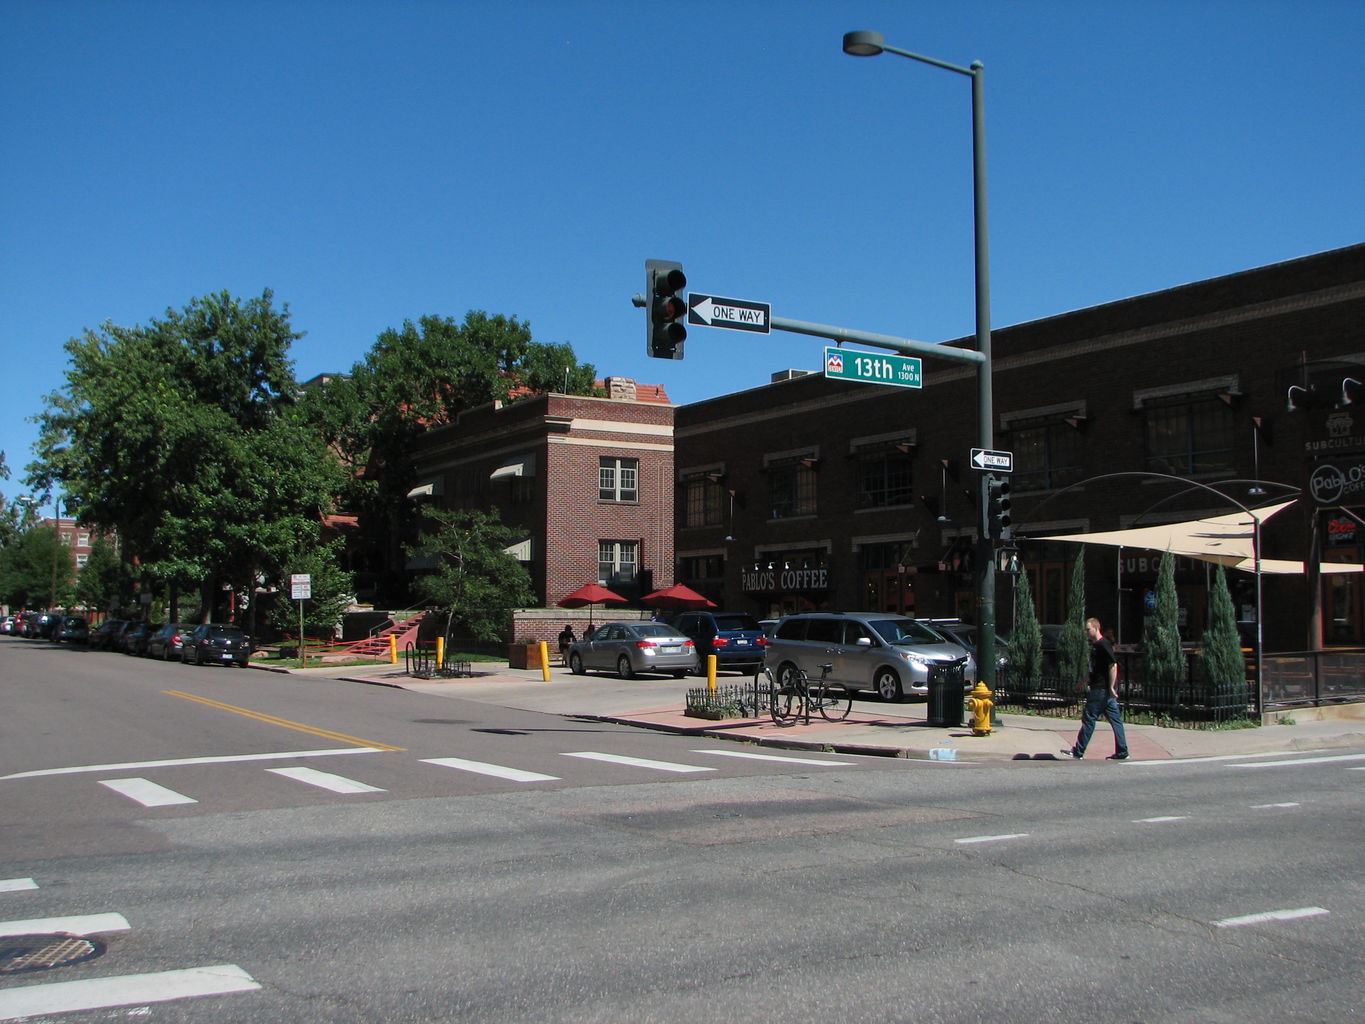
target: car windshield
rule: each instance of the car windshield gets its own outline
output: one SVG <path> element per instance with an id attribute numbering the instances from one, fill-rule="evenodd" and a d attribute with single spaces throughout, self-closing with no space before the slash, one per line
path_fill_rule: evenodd
<path id="1" fill-rule="evenodd" d="M 215 637 L 237 638 L 244 635 L 241 630 L 235 627 L 227 626 L 214 627 L 209 631 L 209 635 Z"/>
<path id="2" fill-rule="evenodd" d="M 930 628 L 912 619 L 902 618 L 872 620 L 868 623 L 887 643 L 900 644 L 937 644 L 943 642 L 942 638 Z"/>
<path id="3" fill-rule="evenodd" d="M 730 615 L 718 615 L 714 616 L 716 629 L 722 631 L 748 630 L 758 632 L 761 628 L 756 620 L 749 615 L 737 614 Z"/>
<path id="4" fill-rule="evenodd" d="M 645 637 L 664 637 L 675 638 L 679 635 L 672 627 L 661 624 L 646 623 L 635 627 L 635 631 L 638 636 Z"/>

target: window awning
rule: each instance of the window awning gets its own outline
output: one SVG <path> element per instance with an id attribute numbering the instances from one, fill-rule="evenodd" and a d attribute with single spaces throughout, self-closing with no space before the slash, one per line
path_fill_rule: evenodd
<path id="1" fill-rule="evenodd" d="M 536 472 L 536 456 L 533 452 L 503 461 L 490 475 L 490 480 L 495 480 L 514 477 L 527 477 L 534 476 Z"/>
<path id="2" fill-rule="evenodd" d="M 1221 564 L 1227 567 L 1249 572 L 1257 572 L 1258 562 L 1255 546 L 1256 521 L 1264 522 L 1294 503 L 1295 499 L 1255 509 L 1195 520 L 1115 531 L 1037 537 L 1028 539 L 1062 541 L 1164 551 L 1177 555 Z M 1303 574 L 1306 564 L 1300 560 L 1272 559 L 1262 557 L 1258 560 L 1261 573 L 1282 574 Z M 1350 563 L 1323 562 L 1319 565 L 1322 573 L 1363 572 L 1365 565 Z"/>
<path id="3" fill-rule="evenodd" d="M 412 499 L 426 498 L 443 494 L 443 481 L 439 478 L 427 480 L 407 492 L 407 498 Z"/>
<path id="4" fill-rule="evenodd" d="M 528 562 L 532 560 L 532 537 L 527 537 L 508 547 L 504 548 L 504 552 L 521 562 Z"/>

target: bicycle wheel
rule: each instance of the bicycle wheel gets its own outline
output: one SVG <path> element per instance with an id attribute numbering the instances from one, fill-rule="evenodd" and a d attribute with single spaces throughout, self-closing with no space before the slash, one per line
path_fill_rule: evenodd
<path id="1" fill-rule="evenodd" d="M 845 687 L 833 685 L 817 684 L 812 693 L 811 699 L 824 719 L 831 722 L 845 720 L 851 710 L 851 697 Z"/>
<path id="2" fill-rule="evenodd" d="M 797 686 L 792 685 L 782 686 L 774 679 L 771 672 L 767 672 L 769 685 L 769 709 L 773 722 L 780 727 L 786 727 L 794 725 L 801 710 L 801 702 Z"/>

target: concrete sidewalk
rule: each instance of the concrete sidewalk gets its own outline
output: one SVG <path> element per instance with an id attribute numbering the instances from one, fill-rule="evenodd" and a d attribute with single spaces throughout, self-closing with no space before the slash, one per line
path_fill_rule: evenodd
<path id="1" fill-rule="evenodd" d="M 552 667 L 550 681 L 543 680 L 541 670 L 512 669 L 495 663 L 476 663 L 473 678 L 423 681 L 407 675 L 401 666 L 289 669 L 292 675 L 392 686 L 428 694 L 455 697 L 511 708 L 789 748 L 966 761 L 1037 759 L 1055 759 L 1074 742 L 1080 718 L 1060 719 L 1014 714 L 998 714 L 998 726 L 989 736 L 975 737 L 967 727 L 928 727 L 925 701 L 886 705 L 874 700 L 855 700 L 849 719 L 834 724 L 817 718 L 810 724 L 779 728 L 769 718 L 711 721 L 684 715 L 686 690 L 707 685 L 702 677 L 624 680 L 601 675 L 574 676 L 565 668 Z M 1295 711 L 1295 724 L 1231 730 L 1195 730 L 1136 725 L 1126 726 L 1131 758 L 1136 761 L 1301 751 L 1365 745 L 1365 704 Z M 1114 751 L 1109 725 L 1099 722 L 1085 760 L 1101 760 Z M 717 681 L 721 687 L 741 683 L 744 677 L 723 674 Z"/>

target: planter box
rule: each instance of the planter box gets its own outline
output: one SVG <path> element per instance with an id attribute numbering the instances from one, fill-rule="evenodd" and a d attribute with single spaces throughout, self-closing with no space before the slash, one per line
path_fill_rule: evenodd
<path id="1" fill-rule="evenodd" d="M 510 668 L 535 669 L 543 668 L 539 643 L 535 644 L 508 644 L 508 659 Z"/>

